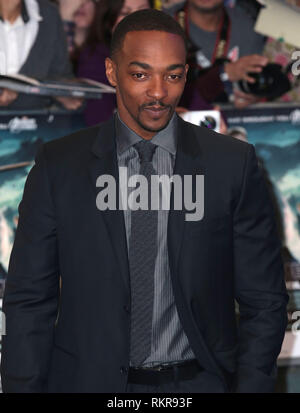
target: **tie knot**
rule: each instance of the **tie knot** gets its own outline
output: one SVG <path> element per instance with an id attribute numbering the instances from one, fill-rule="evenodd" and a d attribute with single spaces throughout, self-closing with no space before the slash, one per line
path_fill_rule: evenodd
<path id="1" fill-rule="evenodd" d="M 140 162 L 151 162 L 153 157 L 153 155 L 157 147 L 156 145 L 148 141 L 144 140 L 143 140 L 134 145 L 135 148 L 138 152 L 140 158 Z"/>

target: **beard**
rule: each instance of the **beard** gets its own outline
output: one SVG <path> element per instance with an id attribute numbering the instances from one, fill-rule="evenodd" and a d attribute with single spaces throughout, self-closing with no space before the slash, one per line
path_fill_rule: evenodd
<path id="1" fill-rule="evenodd" d="M 135 120 L 139 125 L 142 128 L 147 131 L 152 132 L 158 132 L 166 128 L 170 121 L 175 111 L 176 106 L 169 105 L 165 105 L 159 102 L 153 102 L 149 104 L 140 105 L 142 106 L 139 109 L 138 115 L 135 119 Z M 168 108 L 168 114 L 167 119 L 164 125 L 160 127 L 154 128 L 151 127 L 147 125 L 143 122 L 141 118 L 141 114 L 144 108 L 149 108 L 155 105 L 161 105 L 159 106 Z"/>
<path id="2" fill-rule="evenodd" d="M 159 127 L 151 127 L 145 124 L 140 117 L 140 115 L 136 118 L 136 122 L 138 123 L 141 128 L 149 132 L 153 132 L 157 133 L 166 128 L 168 125 L 175 111 L 175 108 L 174 110 L 170 109 L 168 115 L 168 116 L 164 124 Z"/>

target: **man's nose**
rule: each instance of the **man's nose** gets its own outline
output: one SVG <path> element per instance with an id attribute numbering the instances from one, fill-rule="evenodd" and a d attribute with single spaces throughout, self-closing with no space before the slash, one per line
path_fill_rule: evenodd
<path id="1" fill-rule="evenodd" d="M 157 100 L 160 100 L 164 98 L 168 95 L 168 91 L 166 83 L 161 77 L 153 77 L 149 85 L 147 92 L 148 96 Z"/>

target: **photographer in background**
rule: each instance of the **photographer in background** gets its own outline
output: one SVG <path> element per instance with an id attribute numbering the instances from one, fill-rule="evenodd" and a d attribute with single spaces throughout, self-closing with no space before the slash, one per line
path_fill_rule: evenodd
<path id="1" fill-rule="evenodd" d="M 1 67 L 3 75 L 20 74 L 41 80 L 46 79 L 53 79 L 72 78 L 72 73 L 69 61 L 65 36 L 62 23 L 56 6 L 51 4 L 48 0 L 0 0 L 0 53 L 2 57 Z M 40 97 L 20 94 L 4 88 L 0 95 L 0 107 L 12 109 L 33 109 L 48 106 L 52 100 L 47 97 Z M 79 99 L 66 97 L 55 98 L 67 109 L 74 110 L 79 108 L 83 102 Z"/>
<path id="2" fill-rule="evenodd" d="M 189 42 L 189 56 L 190 74 L 185 93 L 182 100 L 181 105 L 192 109 L 196 108 L 197 95 L 202 96 L 207 102 L 226 102 L 231 97 L 236 107 L 242 108 L 257 101 L 256 97 L 250 94 L 246 94 L 233 88 L 233 83 L 243 79 L 252 83 L 256 81 L 249 76 L 248 72 L 259 73 L 269 60 L 261 54 L 265 41 L 264 37 L 255 33 L 253 28 L 254 22 L 248 14 L 237 5 L 232 8 L 224 6 L 224 0 L 188 0 L 179 6 L 166 10 L 171 13 L 184 28 Z"/>

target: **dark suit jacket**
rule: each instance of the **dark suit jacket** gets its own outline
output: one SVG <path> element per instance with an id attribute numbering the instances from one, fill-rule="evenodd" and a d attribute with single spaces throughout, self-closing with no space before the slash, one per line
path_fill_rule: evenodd
<path id="1" fill-rule="evenodd" d="M 1 374 L 4 392 L 125 392 L 129 362 L 130 314 L 130 283 L 123 211 L 99 211 L 96 207 L 96 178 L 103 174 L 114 175 L 118 181 L 114 123 L 110 121 L 43 145 L 28 178 L 19 210 L 20 218 L 10 262 L 3 306 L 6 317 L 7 335 L 3 337 Z M 168 229 L 168 245 L 173 289 L 180 320 L 196 357 L 205 369 L 218 375 L 223 382 L 225 391 L 270 392 L 274 389 L 276 359 L 280 351 L 287 321 L 286 310 L 287 300 L 279 244 L 267 191 L 258 168 L 253 146 L 179 119 L 179 137 L 174 174 L 185 175 L 205 174 L 205 205 L 204 218 L 197 222 L 185 221 L 185 211 L 170 210 Z M 236 323 L 234 298 L 239 302 L 241 316 L 238 329 Z M 58 284 L 61 276 L 61 292 Z"/>

